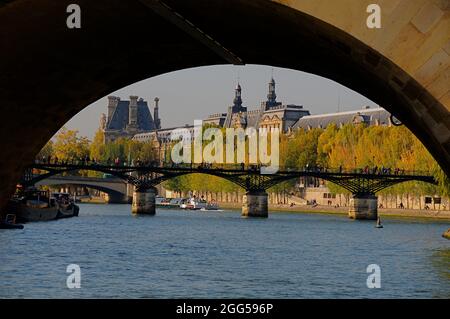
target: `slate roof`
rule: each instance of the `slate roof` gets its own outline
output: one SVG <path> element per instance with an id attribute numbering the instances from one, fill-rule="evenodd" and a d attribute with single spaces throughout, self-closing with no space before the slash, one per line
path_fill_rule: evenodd
<path id="1" fill-rule="evenodd" d="M 326 128 L 329 124 L 334 123 L 339 126 L 341 124 L 353 123 L 355 116 L 358 116 L 357 120 L 362 121 L 370 125 L 374 125 L 378 123 L 380 125 L 386 125 L 390 124 L 390 113 L 382 108 L 376 108 L 372 109 L 364 109 L 353 111 L 335 113 L 316 115 L 311 115 L 305 116 L 301 118 L 294 124 L 293 129 L 303 128 L 303 129 L 323 127 L 321 128 Z"/>
<path id="2" fill-rule="evenodd" d="M 260 110 L 252 110 L 247 112 L 247 127 L 253 127 L 257 128 L 259 125 L 259 121 L 261 117 L 261 114 Z"/>
<path id="3" fill-rule="evenodd" d="M 110 122 L 107 125 L 106 129 L 111 130 L 124 130 L 129 122 L 129 105 L 130 101 L 124 101 L 120 100 L 114 112 Z M 139 130 L 148 131 L 155 130 L 155 124 L 149 109 L 147 102 L 143 100 L 137 100 L 137 122 Z"/>

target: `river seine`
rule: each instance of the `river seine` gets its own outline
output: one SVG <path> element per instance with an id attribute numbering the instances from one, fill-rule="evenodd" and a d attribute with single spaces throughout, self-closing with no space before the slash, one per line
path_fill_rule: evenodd
<path id="1" fill-rule="evenodd" d="M 80 204 L 80 217 L 48 222 L 28 223 L 23 230 L 0 230 L 0 241 L 2 245 L 0 252 L 0 298 L 177 298 L 181 297 L 212 298 L 450 298 L 450 241 L 440 236 L 449 226 L 450 222 L 387 218 L 383 220 L 384 228 L 376 229 L 373 221 L 353 221 L 343 216 L 310 214 L 270 213 L 269 219 L 242 219 L 239 211 L 209 212 L 192 212 L 158 209 L 155 216 L 132 217 L 130 205 L 102 205 Z M 369 264 L 378 264 L 381 270 L 381 288 L 368 288 L 366 282 L 369 275 L 366 271 Z M 69 264 L 77 264 L 80 268 L 81 288 L 68 289 L 66 282 L 69 275 L 66 271 Z"/>

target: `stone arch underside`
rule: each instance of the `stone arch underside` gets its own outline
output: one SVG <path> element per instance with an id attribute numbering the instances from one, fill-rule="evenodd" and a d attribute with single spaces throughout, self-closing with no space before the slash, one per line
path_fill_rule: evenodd
<path id="1" fill-rule="evenodd" d="M 364 39 L 379 39 L 370 30 L 354 31 L 350 24 L 359 22 L 355 17 L 366 16 L 364 4 L 368 1 L 346 0 L 329 8 L 321 1 L 286 1 L 252 0 L 201 0 L 195 1 L 165 0 L 163 6 L 160 1 L 144 0 L 127 1 L 119 0 L 76 1 L 82 9 L 82 29 L 70 29 L 66 27 L 66 7 L 72 1 L 30 0 L 16 0 L 0 5 L 0 94 L 2 98 L 0 117 L 3 123 L 0 127 L 2 155 L 0 159 L 0 206 L 4 204 L 25 167 L 57 130 L 73 116 L 92 102 L 124 86 L 160 74 L 192 67 L 232 63 L 246 63 L 278 66 L 312 73 L 332 79 L 368 97 L 394 114 L 424 143 L 446 172 L 450 174 L 450 134 L 448 82 L 438 86 L 440 97 L 434 88 L 425 88 L 435 72 L 439 82 L 441 69 L 448 73 L 448 29 L 439 32 L 438 46 L 403 36 L 398 42 L 399 47 L 427 53 L 431 57 L 423 63 L 431 65 L 418 75 L 406 67 L 382 46 L 389 48 L 382 40 L 364 43 Z M 396 31 L 416 20 L 416 27 L 433 38 L 435 29 L 448 26 L 449 10 L 439 1 L 432 1 L 442 13 L 437 12 L 439 22 L 431 27 L 421 20 L 421 12 L 427 8 L 428 1 L 395 0 L 390 2 L 378 1 L 390 8 Z M 190 21 L 195 27 L 186 28 L 186 20 Z M 398 39 L 387 34 L 387 42 Z M 339 25 L 339 21 L 351 21 L 343 25 Z M 422 64 L 417 63 L 416 69 L 420 71 Z"/>
<path id="2" fill-rule="evenodd" d="M 116 196 L 121 196 L 125 197 L 127 195 L 126 192 L 124 192 L 115 188 L 100 185 L 95 183 L 91 183 L 84 181 L 82 182 L 58 180 L 47 179 L 35 184 L 38 186 L 42 185 L 49 186 L 60 186 L 67 185 L 85 187 L 93 189 L 109 194 Z"/>

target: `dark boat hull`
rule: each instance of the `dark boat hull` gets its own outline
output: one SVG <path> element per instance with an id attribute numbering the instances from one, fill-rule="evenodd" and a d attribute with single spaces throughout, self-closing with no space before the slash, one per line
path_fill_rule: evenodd
<path id="1" fill-rule="evenodd" d="M 16 213 L 18 222 L 27 222 L 44 221 L 48 221 L 57 219 L 58 211 L 57 207 L 41 208 L 33 208 L 22 205 Z"/>
<path id="2" fill-rule="evenodd" d="M 40 221 L 46 221 L 53 220 L 57 219 L 58 209 L 57 207 L 31 207 L 25 203 L 19 201 L 11 200 L 8 204 L 7 211 L 16 215 L 17 221 L 19 223 L 33 222 Z"/>
<path id="3" fill-rule="evenodd" d="M 156 204 L 155 206 L 158 208 L 162 208 L 171 209 L 179 208 L 179 205 L 171 204 Z"/>
<path id="4" fill-rule="evenodd" d="M 22 229 L 25 227 L 22 225 L 9 223 L 1 222 L 0 225 L 0 229 Z"/>
<path id="5" fill-rule="evenodd" d="M 61 205 L 49 207 L 31 207 L 25 203 L 18 201 L 11 200 L 8 204 L 7 211 L 15 214 L 17 218 L 17 222 L 21 223 L 41 221 L 47 221 L 78 216 L 79 212 L 79 206 L 74 204 L 66 205 Z"/>
<path id="6" fill-rule="evenodd" d="M 62 206 L 62 205 L 58 208 L 58 212 L 57 217 L 58 219 L 62 218 L 66 218 L 75 217 L 79 215 L 79 206 L 74 204 L 71 204 L 67 206 Z"/>

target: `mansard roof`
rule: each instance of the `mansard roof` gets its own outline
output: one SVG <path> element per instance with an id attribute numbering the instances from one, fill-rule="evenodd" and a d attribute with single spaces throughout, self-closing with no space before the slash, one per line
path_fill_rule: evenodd
<path id="1" fill-rule="evenodd" d="M 375 108 L 373 109 L 365 109 L 353 111 L 335 113 L 315 115 L 311 115 L 305 116 L 301 118 L 295 123 L 293 127 L 294 129 L 301 128 L 305 129 L 322 127 L 323 128 L 327 127 L 329 124 L 334 123 L 337 125 L 343 124 L 352 123 L 356 120 L 358 122 L 362 122 L 366 123 L 370 125 L 374 125 L 378 123 L 380 125 L 388 125 L 390 122 L 390 113 L 382 108 Z"/>
<path id="2" fill-rule="evenodd" d="M 129 122 L 129 105 L 130 101 L 124 101 L 120 100 L 117 105 L 113 114 L 111 120 L 107 125 L 106 129 L 111 130 L 124 130 Z M 155 124 L 146 101 L 139 99 L 137 102 L 137 121 L 138 129 L 144 131 L 148 131 L 155 130 Z"/>

